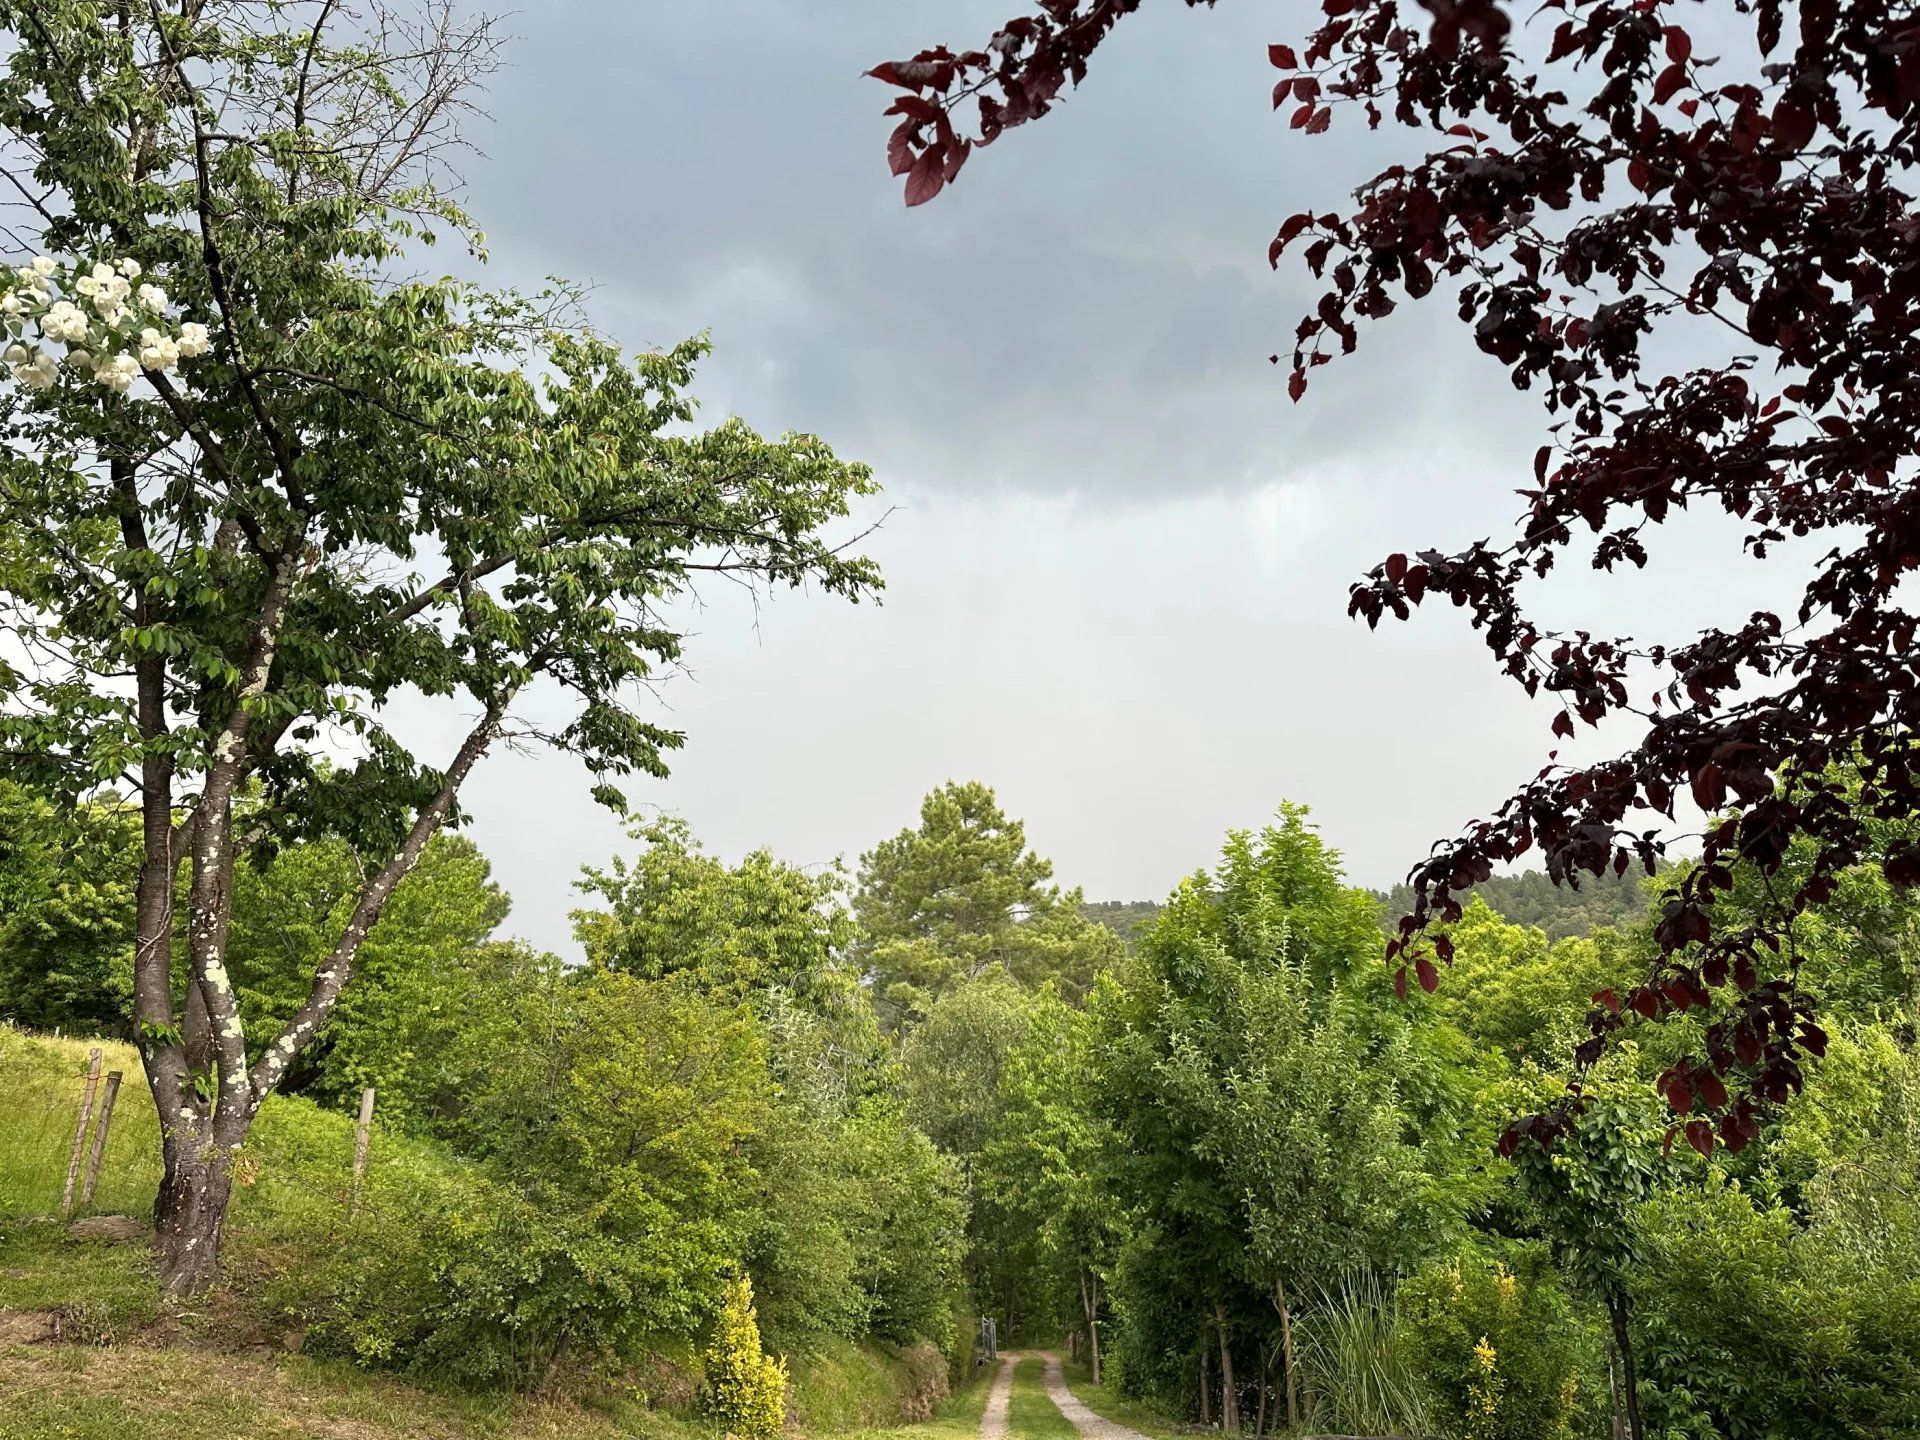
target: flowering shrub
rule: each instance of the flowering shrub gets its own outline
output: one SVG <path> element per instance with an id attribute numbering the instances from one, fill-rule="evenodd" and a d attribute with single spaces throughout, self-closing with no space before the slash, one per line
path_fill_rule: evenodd
<path id="1" fill-rule="evenodd" d="M 728 1284 L 713 1341 L 705 1358 L 708 1386 L 708 1409 L 715 1421 L 739 1440 L 766 1440 L 779 1433 L 785 1423 L 786 1363 L 763 1353 L 753 1302 L 751 1282 L 743 1277 Z"/>
<path id="2" fill-rule="evenodd" d="M 1598 1433 L 1600 1393 L 1586 1394 L 1580 1376 L 1597 1368 L 1597 1355 L 1587 1353 L 1589 1338 L 1557 1283 L 1542 1246 L 1509 1246 L 1505 1264 L 1491 1255 L 1471 1253 L 1424 1267 L 1401 1286 L 1399 1295 L 1420 1370 L 1428 1376 L 1440 1405 L 1442 1428 L 1471 1440 L 1564 1440 L 1573 1434 Z"/>
<path id="3" fill-rule="evenodd" d="M 135 260 L 63 264 L 43 254 L 24 266 L 0 270 L 0 317 L 8 341 L 2 358 L 16 383 L 42 391 L 56 383 L 62 365 L 116 393 L 126 393 L 142 371 L 163 372 L 210 350 L 208 327 L 196 322 L 176 322 L 168 316 L 169 298 L 160 286 L 140 282 L 141 266 Z M 60 356 L 49 347 L 56 344 L 65 348 Z"/>

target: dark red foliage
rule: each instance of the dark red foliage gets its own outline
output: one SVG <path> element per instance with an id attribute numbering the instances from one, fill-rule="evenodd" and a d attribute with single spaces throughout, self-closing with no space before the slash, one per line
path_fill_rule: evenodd
<path id="1" fill-rule="evenodd" d="M 1500 864 L 1537 852 L 1556 881 L 1657 864 L 1682 799 L 1709 813 L 1700 862 L 1668 893 L 1656 933 L 1661 957 L 1641 987 L 1595 997 L 1583 1071 L 1621 1027 L 1685 1011 L 1700 1016 L 1704 1045 L 1660 1079 L 1686 1141 L 1702 1153 L 1753 1139 L 1760 1111 L 1801 1087 L 1804 1058 L 1825 1049 L 1787 937 L 1791 918 L 1828 897 L 1839 872 L 1869 855 L 1867 823 L 1920 812 L 1920 675 L 1900 585 L 1920 559 L 1920 215 L 1910 191 L 1920 133 L 1920 16 L 1874 0 L 1722 0 L 1726 56 L 1703 55 L 1683 21 L 1700 10 L 1658 0 L 1550 0 L 1538 10 L 1481 0 L 1322 0 L 1319 26 L 1294 44 L 1272 44 L 1275 107 L 1292 129 L 1320 134 L 1340 108 L 1425 133 L 1337 213 L 1293 215 L 1278 227 L 1269 260 L 1296 248 L 1327 288 L 1292 345 L 1288 393 L 1299 400 L 1314 367 L 1357 347 L 1360 325 L 1445 285 L 1476 344 L 1542 400 L 1552 423 L 1526 483 L 1517 531 L 1501 541 L 1393 555 L 1352 588 L 1349 610 L 1372 625 L 1439 597 L 1464 611 L 1502 669 L 1529 694 L 1555 697 L 1554 736 L 1630 711 L 1643 729 L 1631 750 L 1596 765 L 1550 764 L 1492 815 L 1436 848 L 1409 876 L 1417 899 L 1389 950 L 1404 995 L 1408 965 L 1425 986 L 1448 951 L 1429 926 L 1459 916 L 1461 894 Z M 1668 645 L 1544 629 L 1522 596 L 1586 531 L 1596 569 L 1644 565 L 1646 530 L 1687 507 L 1725 511 L 1757 558 L 1791 537 L 1826 536 L 1833 546 L 1803 578 L 1798 607 Z M 890 154 L 917 204 L 955 176 L 968 148 L 1046 114 L 1137 0 L 1039 0 L 1036 13 L 1009 21 L 978 51 L 931 50 L 871 72 L 900 91 Z M 1743 861 L 1775 881 L 1776 906 L 1756 923 L 1719 923 L 1714 903 Z M 1727 336 L 1727 356 L 1671 375 L 1642 360 L 1651 335 Z M 1578 1080 L 1567 1103 L 1516 1124 L 1503 1149 L 1528 1136 L 1551 1142 L 1580 1104 Z M 1895 884 L 1920 882 L 1920 851 L 1896 848 L 1882 863 Z M 1793 841 L 1813 855 L 1810 867 L 1782 868 Z M 1510 49 L 1513 21 L 1531 17 L 1525 51 Z"/>

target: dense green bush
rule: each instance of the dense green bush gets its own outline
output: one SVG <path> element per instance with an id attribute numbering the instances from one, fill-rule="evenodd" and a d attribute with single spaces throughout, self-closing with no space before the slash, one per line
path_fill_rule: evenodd
<path id="1" fill-rule="evenodd" d="M 1785 1208 L 1759 1205 L 1732 1185 L 1715 1184 L 1659 1198 L 1646 1207 L 1639 1226 L 1646 1259 L 1634 1289 L 1637 1317 L 1645 1333 L 1643 1401 L 1650 1433 L 1678 1439 L 1839 1440 L 1843 1437 L 1920 1433 L 1920 1284 L 1907 1264 L 1889 1268 L 1856 1250 L 1833 1226 L 1805 1227 Z"/>
<path id="2" fill-rule="evenodd" d="M 1604 1398 L 1585 1393 L 1594 1368 L 1591 1338 L 1554 1275 L 1544 1247 L 1518 1246 L 1503 1260 L 1476 1251 L 1427 1265 L 1402 1285 L 1399 1297 L 1415 1367 L 1427 1376 L 1438 1403 L 1438 1419 L 1447 1432 L 1472 1440 L 1557 1440 L 1574 1435 L 1576 1418 Z"/>

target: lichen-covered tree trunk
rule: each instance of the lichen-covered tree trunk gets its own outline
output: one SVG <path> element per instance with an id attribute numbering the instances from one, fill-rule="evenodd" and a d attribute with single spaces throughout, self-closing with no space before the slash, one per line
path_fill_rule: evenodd
<path id="1" fill-rule="evenodd" d="M 163 1175 L 155 1206 L 156 1229 L 155 1244 L 162 1283 L 171 1294 L 188 1295 L 206 1290 L 218 1276 L 221 1233 L 231 1193 L 234 1146 L 222 1145 L 214 1133 L 219 1126 L 183 1126 L 167 1131 L 163 1139 Z"/>

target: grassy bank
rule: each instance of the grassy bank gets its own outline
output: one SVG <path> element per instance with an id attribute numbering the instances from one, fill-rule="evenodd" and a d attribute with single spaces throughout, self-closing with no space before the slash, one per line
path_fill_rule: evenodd
<path id="1" fill-rule="evenodd" d="M 313 1289 L 331 1253 L 383 1200 L 426 1178 L 457 1173 L 463 1163 L 433 1143 L 377 1131 L 358 1212 L 347 1205 L 354 1121 L 297 1097 L 273 1097 L 263 1109 L 240 1170 L 223 1249 L 225 1280 L 210 1295 L 186 1308 L 167 1304 L 154 1280 L 143 1240 L 77 1237 L 57 1214 L 89 1047 L 99 1043 L 106 1068 L 124 1077 L 96 1197 L 74 1217 L 126 1216 L 148 1224 L 159 1176 L 157 1123 L 134 1051 L 127 1045 L 37 1036 L 0 1026 L 0 1436 L 0 1440 L 154 1440 L 204 1426 L 243 1436 L 290 1434 L 360 1440 L 502 1436 L 589 1440 L 625 1435 L 651 1440 L 701 1440 L 712 1432 L 697 1413 L 700 1369 L 689 1353 L 659 1357 L 618 1378 L 595 1377 L 568 1400 L 473 1392 L 376 1373 L 324 1352 L 308 1322 L 326 1303 Z M 805 1434 L 874 1431 L 972 1410 L 975 1429 L 985 1387 L 970 1386 L 949 1402 L 946 1360 L 931 1343 L 898 1350 L 827 1337 L 790 1356 L 792 1424 Z"/>

